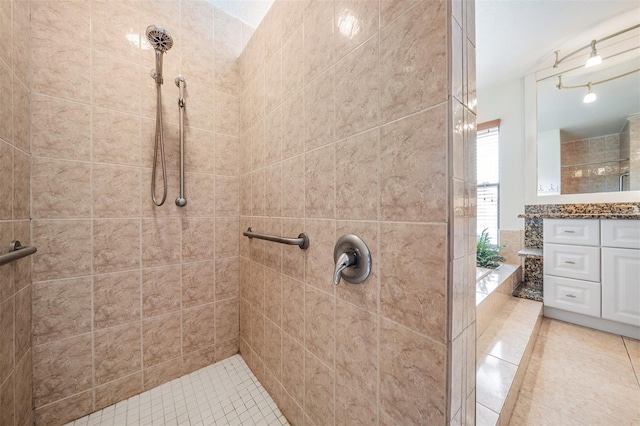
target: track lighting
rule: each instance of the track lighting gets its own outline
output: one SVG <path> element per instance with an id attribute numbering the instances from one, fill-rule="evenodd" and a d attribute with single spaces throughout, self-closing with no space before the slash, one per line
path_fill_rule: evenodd
<path id="1" fill-rule="evenodd" d="M 591 41 L 591 52 L 589 57 L 586 62 L 585 67 L 586 68 L 601 64 L 602 63 L 602 59 L 600 55 L 598 53 L 596 49 L 596 40 Z"/>
<path id="2" fill-rule="evenodd" d="M 603 61 L 602 57 L 598 53 L 596 47 L 596 43 L 600 43 L 607 40 L 612 39 L 626 33 L 640 28 L 640 23 L 633 26 L 617 32 L 596 40 L 592 40 L 591 43 L 576 50 L 566 55 L 561 58 L 559 57 L 560 51 L 555 51 L 555 60 L 553 68 L 558 68 L 561 63 L 571 57 L 582 52 L 587 49 L 591 48 L 591 52 L 586 62 L 585 67 L 588 68 L 602 63 Z"/>
<path id="3" fill-rule="evenodd" d="M 602 80 L 593 82 L 588 82 L 587 84 L 568 86 L 563 85 L 562 80 L 562 74 L 558 75 L 558 84 L 555 86 L 560 90 L 565 89 L 569 89 L 588 88 L 588 93 L 584 96 L 583 101 L 585 103 L 590 103 L 594 102 L 597 98 L 596 94 L 592 92 L 592 87 L 601 84 L 609 82 L 626 76 L 638 72 L 640 72 L 640 68 L 634 70 Z"/>
<path id="4" fill-rule="evenodd" d="M 592 84 L 590 81 L 587 85 L 588 88 L 588 92 L 583 99 L 583 103 L 589 103 L 594 102 L 597 98 L 596 94 L 592 92 Z"/>

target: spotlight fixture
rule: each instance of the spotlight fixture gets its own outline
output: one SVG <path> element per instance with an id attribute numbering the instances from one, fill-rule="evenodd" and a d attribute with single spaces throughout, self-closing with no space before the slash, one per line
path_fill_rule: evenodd
<path id="1" fill-rule="evenodd" d="M 601 84 L 609 82 L 626 76 L 638 72 L 640 72 L 640 68 L 606 79 L 594 82 L 588 82 L 587 84 L 568 86 L 563 85 L 562 80 L 562 74 L 558 75 L 558 84 L 555 86 L 560 90 L 565 89 L 569 89 L 588 88 L 588 93 L 584 96 L 583 101 L 585 103 L 590 103 L 594 102 L 597 98 L 596 94 L 593 92 L 592 87 Z"/>
<path id="2" fill-rule="evenodd" d="M 596 40 L 591 41 L 591 52 L 589 57 L 586 62 L 585 67 L 586 68 L 601 64 L 602 63 L 602 59 L 600 55 L 598 53 L 596 49 Z"/>
<path id="3" fill-rule="evenodd" d="M 583 103 L 590 103 L 594 102 L 597 98 L 596 94 L 592 92 L 592 84 L 590 81 L 587 85 L 588 89 L 588 93 L 584 96 L 583 101 Z"/>
<path id="4" fill-rule="evenodd" d="M 585 50 L 590 48 L 591 52 L 587 61 L 586 62 L 585 67 L 589 67 L 603 63 L 602 57 L 597 53 L 596 44 L 619 36 L 633 30 L 640 28 L 640 23 L 633 26 L 617 32 L 596 40 L 593 40 L 588 44 L 568 54 L 561 58 L 559 56 L 560 51 L 555 51 L 555 60 L 553 68 L 558 68 L 561 63 L 567 59 Z"/>

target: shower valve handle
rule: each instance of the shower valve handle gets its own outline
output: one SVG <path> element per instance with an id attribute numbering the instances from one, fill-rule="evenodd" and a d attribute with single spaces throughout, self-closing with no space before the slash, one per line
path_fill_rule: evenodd
<path id="1" fill-rule="evenodd" d="M 333 278 L 334 285 L 339 285 L 341 278 L 350 283 L 355 284 L 359 284 L 365 281 L 368 277 L 371 271 L 372 264 L 370 251 L 365 242 L 360 238 L 352 234 L 345 234 L 337 242 L 334 248 L 334 256 L 335 268 Z"/>

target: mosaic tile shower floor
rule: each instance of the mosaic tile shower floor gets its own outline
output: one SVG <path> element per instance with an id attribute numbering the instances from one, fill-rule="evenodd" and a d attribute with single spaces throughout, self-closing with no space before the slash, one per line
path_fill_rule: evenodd
<path id="1" fill-rule="evenodd" d="M 173 425 L 177 426 L 212 425 L 221 426 L 250 425 L 281 426 L 289 424 L 265 389 L 250 370 L 239 354 L 125 400 L 67 424 L 66 426 L 158 426 Z"/>

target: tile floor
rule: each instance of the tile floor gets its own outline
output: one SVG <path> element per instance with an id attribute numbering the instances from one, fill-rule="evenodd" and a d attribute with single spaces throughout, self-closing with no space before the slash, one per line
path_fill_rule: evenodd
<path id="1" fill-rule="evenodd" d="M 544 318 L 510 423 L 511 426 L 530 425 L 640 425 L 640 341 L 563 322 Z"/>
<path id="2" fill-rule="evenodd" d="M 272 399 L 250 370 L 239 354 L 224 360 L 113 405 L 68 424 L 67 426 L 137 426 L 150 425 L 155 426 L 176 425 L 252 425 L 277 426 L 288 425 L 287 420 L 281 413 Z"/>

